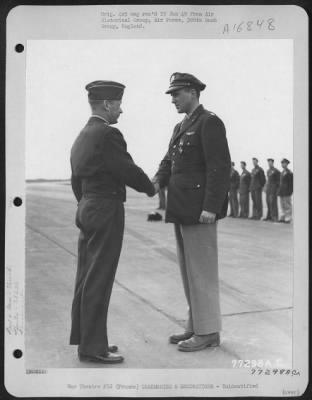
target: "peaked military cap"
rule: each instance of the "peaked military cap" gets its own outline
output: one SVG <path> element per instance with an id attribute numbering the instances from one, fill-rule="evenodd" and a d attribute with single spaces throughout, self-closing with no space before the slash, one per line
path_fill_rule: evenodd
<path id="1" fill-rule="evenodd" d="M 176 72 L 171 75 L 170 80 L 170 84 L 169 88 L 166 92 L 166 94 L 169 94 L 180 89 L 187 87 L 195 88 L 201 91 L 205 89 L 206 85 L 194 76 L 190 74 L 186 73 L 182 73 Z"/>
<path id="2" fill-rule="evenodd" d="M 268 158 L 267 161 L 270 161 L 274 162 L 274 159 L 272 158 Z"/>
<path id="3" fill-rule="evenodd" d="M 285 163 L 289 164 L 290 162 L 288 159 L 284 158 L 281 160 L 281 163 Z"/>
<path id="4" fill-rule="evenodd" d="M 86 85 L 86 89 L 88 92 L 88 98 L 95 100 L 121 100 L 126 85 L 117 82 L 111 81 L 105 81 L 97 80 L 99 81 L 94 81 Z"/>

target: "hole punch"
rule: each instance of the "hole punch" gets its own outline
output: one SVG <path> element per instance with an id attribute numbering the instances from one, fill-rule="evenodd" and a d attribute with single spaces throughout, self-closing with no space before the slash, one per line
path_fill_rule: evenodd
<path id="1" fill-rule="evenodd" d="M 17 359 L 21 358 L 23 355 L 23 354 L 22 350 L 18 349 L 17 349 L 13 351 L 13 356 Z"/>
<path id="2" fill-rule="evenodd" d="M 21 206 L 23 202 L 21 198 L 19 197 L 15 197 L 13 201 L 13 204 L 17 207 Z"/>
<path id="3" fill-rule="evenodd" d="M 22 53 L 24 50 L 24 45 L 19 43 L 19 45 L 18 43 L 15 47 L 15 51 L 18 53 Z"/>

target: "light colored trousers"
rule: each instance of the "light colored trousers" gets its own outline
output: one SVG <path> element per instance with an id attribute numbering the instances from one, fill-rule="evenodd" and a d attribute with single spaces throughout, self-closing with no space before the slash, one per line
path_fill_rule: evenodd
<path id="1" fill-rule="evenodd" d="M 286 221 L 291 221 L 292 217 L 292 207 L 291 196 L 282 196 L 280 197 L 281 215 L 281 219 L 284 219 Z"/>
<path id="2" fill-rule="evenodd" d="M 186 331 L 193 332 L 198 335 L 203 335 L 221 331 L 221 325 L 220 299 L 219 290 L 218 264 L 217 241 L 217 223 L 211 224 L 183 225 L 175 224 L 175 232 L 178 258 L 186 297 L 188 305 L 188 314 L 186 326 Z"/>

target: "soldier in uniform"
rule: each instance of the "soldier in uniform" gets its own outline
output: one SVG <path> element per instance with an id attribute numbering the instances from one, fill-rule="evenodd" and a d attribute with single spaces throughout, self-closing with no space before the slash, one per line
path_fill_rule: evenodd
<path id="1" fill-rule="evenodd" d="M 219 297 L 217 239 L 217 220 L 227 215 L 229 182 L 231 163 L 224 124 L 219 117 L 199 104 L 199 95 L 206 85 L 189 73 L 174 73 L 170 80 L 170 86 L 166 93 L 172 95 L 172 102 L 179 113 L 186 113 L 185 118 L 175 126 L 168 151 L 163 159 L 153 180 L 157 188 L 168 187 L 166 215 L 166 221 L 174 224 L 178 256 L 184 289 L 189 309 L 185 332 L 172 335 L 169 339 L 170 343 L 177 344 L 180 351 L 198 351 L 210 346 L 218 346 L 220 342 L 221 319 Z"/>
<path id="2" fill-rule="evenodd" d="M 127 146 L 122 134 L 118 129 L 112 126 L 116 123 L 122 111 L 120 107 L 125 86 L 117 82 L 109 81 L 95 81 L 86 86 L 92 114 L 87 123 L 76 139 L 71 150 L 72 188 L 78 203 L 76 218 L 76 223 L 80 231 L 78 246 L 78 263 L 72 307 L 72 322 L 70 338 L 70 344 L 78 346 L 78 354 L 81 361 L 89 361 L 101 363 L 118 363 L 123 361 L 123 356 L 115 354 L 119 349 L 114 345 L 108 345 L 107 330 L 107 316 L 109 303 L 122 245 L 124 226 L 124 207 L 123 203 L 126 199 L 125 184 L 140 192 L 144 192 L 151 197 L 155 194 L 154 186 L 145 173 L 135 163 L 127 151 Z"/>
<path id="3" fill-rule="evenodd" d="M 238 171 L 234 168 L 235 164 L 233 161 L 231 164 L 230 179 L 229 196 L 230 212 L 229 217 L 237 217 L 238 215 L 238 191 L 239 187 L 240 179 Z"/>
<path id="4" fill-rule="evenodd" d="M 260 220 L 263 214 L 262 193 L 266 180 L 264 172 L 262 168 L 258 164 L 258 159 L 255 157 L 252 159 L 254 167 L 251 172 L 251 176 L 250 189 L 252 201 L 252 215 L 250 219 Z"/>
<path id="5" fill-rule="evenodd" d="M 246 163 L 245 161 L 241 161 L 240 165 L 241 165 L 242 172 L 240 176 L 239 191 L 240 213 L 239 217 L 242 218 L 248 218 L 249 214 L 249 191 L 251 179 L 251 175 L 249 171 L 247 171 L 246 167 Z"/>
<path id="6" fill-rule="evenodd" d="M 287 158 L 283 158 L 281 162 L 282 167 L 282 171 L 280 177 L 280 183 L 278 191 L 278 195 L 280 199 L 281 213 L 281 217 L 279 221 L 286 223 L 290 223 L 292 219 L 292 206 L 291 197 L 293 193 L 293 173 L 289 170 L 288 166 L 290 162 Z"/>
<path id="7" fill-rule="evenodd" d="M 267 206 L 267 216 L 263 219 L 266 221 L 278 222 L 278 212 L 277 197 L 278 189 L 280 181 L 280 171 L 274 167 L 274 159 L 270 158 L 266 161 L 268 161 L 269 168 L 267 172 L 266 198 Z"/>

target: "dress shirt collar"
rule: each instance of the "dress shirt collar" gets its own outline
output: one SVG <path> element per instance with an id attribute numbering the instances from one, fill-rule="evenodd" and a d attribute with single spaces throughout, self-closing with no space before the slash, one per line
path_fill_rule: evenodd
<path id="1" fill-rule="evenodd" d="M 188 119 L 190 119 L 196 111 L 201 105 L 202 104 L 198 104 L 191 112 L 190 114 L 186 114 L 185 118 Z"/>
<path id="2" fill-rule="evenodd" d="M 94 117 L 100 119 L 105 122 L 105 123 L 109 125 L 109 123 L 105 118 L 101 116 L 96 114 L 92 114 L 91 118 L 92 117 Z"/>

